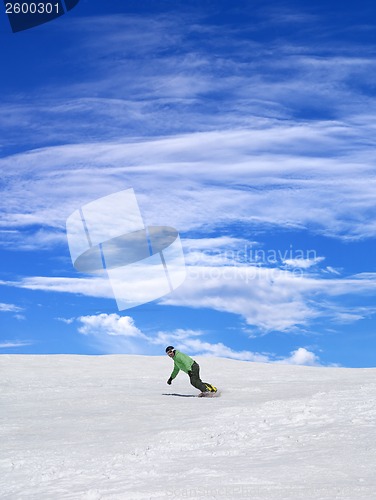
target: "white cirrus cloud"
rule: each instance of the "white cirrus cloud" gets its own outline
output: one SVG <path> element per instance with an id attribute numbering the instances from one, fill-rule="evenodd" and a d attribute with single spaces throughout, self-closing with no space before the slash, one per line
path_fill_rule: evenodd
<path id="1" fill-rule="evenodd" d="M 113 292 L 107 278 L 98 277 L 92 278 L 46 277 L 37 276 L 33 277 L 26 277 L 18 281 L 0 281 L 0 285 L 33 290 L 38 290 L 48 292 L 53 292 L 77 294 L 87 296 L 105 298 L 113 298 Z"/>
<path id="2" fill-rule="evenodd" d="M 22 347 L 32 345 L 32 343 L 31 342 L 23 341 L 10 341 L 8 342 L 2 342 L 0 343 L 0 347 L 1 349 L 14 348 Z"/>
<path id="3" fill-rule="evenodd" d="M 323 234 L 345 239 L 371 237 L 376 234 L 374 194 L 376 188 L 371 152 L 365 145 L 360 152 L 357 145 L 364 133 L 371 138 L 375 132 L 352 129 L 353 141 L 348 138 L 349 130 L 344 124 L 279 122 L 269 119 L 267 123 L 250 129 L 203 132 L 160 138 L 138 139 L 101 143 L 69 145 L 43 149 L 3 158 L 0 163 L 8 188 L 0 200 L 0 204 L 4 214 L 2 225 L 7 231 L 30 229 L 35 238 L 35 248 L 60 244 L 66 218 L 76 207 L 114 191 L 114 185 L 134 188 L 143 207 L 144 218 L 150 225 L 167 224 L 181 231 L 199 231 L 206 238 L 209 231 L 222 225 L 241 224 L 256 228 L 266 224 L 275 227 L 312 229 Z M 2 243 L 17 241 L 22 249 L 22 235 L 9 234 Z M 25 244 L 31 249 L 32 242 L 29 233 Z M 213 167 L 216 173 L 216 182 L 212 182 Z M 317 149 L 321 152 L 319 157 L 314 154 Z"/>
<path id="4" fill-rule="evenodd" d="M 172 295 L 163 299 L 162 303 L 169 305 L 176 305 L 195 308 L 207 307 L 216 310 L 234 313 L 243 317 L 248 324 L 259 328 L 262 332 L 294 330 L 298 327 L 308 326 L 312 321 L 328 317 L 328 312 L 332 318 L 337 318 L 334 312 L 338 307 L 343 314 L 342 306 L 332 303 L 329 310 L 327 300 L 345 295 L 362 296 L 373 296 L 376 292 L 376 274 L 358 275 L 341 279 L 327 279 L 301 272 L 267 268 L 253 266 L 223 267 L 196 266 L 187 268 L 188 273 L 185 283 Z M 361 318 L 355 313 L 352 317 L 354 321 Z"/>
<path id="5" fill-rule="evenodd" d="M 13 312 L 17 313 L 23 311 L 23 308 L 13 304 L 4 303 L 0 303 L 0 312 Z M 1 281 L 0 283 L 1 285 Z"/>
<path id="6" fill-rule="evenodd" d="M 307 269 L 311 267 L 316 265 L 326 259 L 323 257 L 317 257 L 314 259 L 305 259 L 301 258 L 291 259 L 286 259 L 282 262 L 288 267 L 291 268 L 296 268 Z"/>
<path id="7" fill-rule="evenodd" d="M 334 302 L 345 295 L 365 298 L 374 296 L 376 292 L 376 273 L 363 273 L 341 278 L 326 278 L 298 269 L 291 270 L 254 266 L 187 266 L 187 279 L 179 289 L 160 300 L 160 304 L 165 305 L 195 308 L 207 308 L 218 311 L 234 313 L 242 317 L 248 325 L 255 327 L 262 333 L 274 331 L 293 331 L 297 328 L 307 327 L 315 320 L 322 320 L 328 317 L 340 323 L 360 320 L 375 313 L 373 307 L 354 308 L 350 306 L 345 311 L 340 303 Z M 0 285 L 50 292 L 69 293 L 100 298 L 113 298 L 112 290 L 105 278 L 79 278 L 29 277 L 18 281 L 1 281 Z"/>

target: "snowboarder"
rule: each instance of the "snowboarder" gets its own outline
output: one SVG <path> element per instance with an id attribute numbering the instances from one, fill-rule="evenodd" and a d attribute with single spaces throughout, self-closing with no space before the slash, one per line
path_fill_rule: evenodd
<path id="1" fill-rule="evenodd" d="M 208 383 L 202 382 L 199 375 L 199 366 L 197 362 L 187 355 L 177 350 L 172 346 L 168 346 L 165 351 L 168 356 L 174 360 L 174 368 L 169 379 L 168 378 L 167 384 L 171 385 L 173 379 L 176 377 L 180 370 L 181 370 L 188 374 L 190 378 L 190 382 L 193 386 L 201 391 L 201 394 L 209 392 L 213 393 L 217 392 L 217 388 Z"/>

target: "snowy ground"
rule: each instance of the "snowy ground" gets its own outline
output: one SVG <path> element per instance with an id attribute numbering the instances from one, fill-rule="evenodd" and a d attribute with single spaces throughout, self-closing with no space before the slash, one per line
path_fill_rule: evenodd
<path id="1" fill-rule="evenodd" d="M 373 500 L 376 490 L 375 466 L 376 462 L 376 369 L 314 368 L 241 362 L 222 359 L 198 358 L 203 379 L 223 389 L 221 397 L 212 399 L 187 397 L 198 392 L 189 385 L 188 377 L 182 372 L 170 387 L 166 383 L 173 363 L 166 357 L 118 356 L 89 357 L 81 356 L 17 356 L 1 355 L 0 360 L 0 496 L 2 500 L 82 499 L 87 500 L 111 499 L 122 500 L 184 498 L 276 500 Z"/>

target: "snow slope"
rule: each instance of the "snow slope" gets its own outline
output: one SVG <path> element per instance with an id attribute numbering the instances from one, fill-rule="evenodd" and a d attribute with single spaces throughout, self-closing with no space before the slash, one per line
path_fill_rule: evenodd
<path id="1" fill-rule="evenodd" d="M 172 386 L 165 385 L 173 364 L 167 357 L 117 356 L 41 356 L 1 355 L 0 360 L 0 496 L 2 500 L 86 499 L 129 499 L 204 498 L 213 499 L 308 500 L 372 500 L 375 496 L 376 390 L 375 369 L 317 368 L 243 362 L 216 358 L 198 358 L 203 379 L 222 388 L 222 396 L 214 399 L 186 397 L 197 393 L 184 373 L 179 374 Z"/>

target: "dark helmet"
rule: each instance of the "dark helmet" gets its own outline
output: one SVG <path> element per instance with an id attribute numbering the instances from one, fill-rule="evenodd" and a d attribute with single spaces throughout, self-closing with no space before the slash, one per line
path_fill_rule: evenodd
<path id="1" fill-rule="evenodd" d="M 167 348 L 166 346 L 165 352 L 168 353 L 170 351 L 172 351 L 176 349 L 172 346 L 168 346 Z"/>

